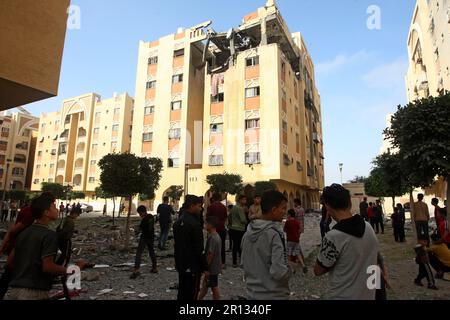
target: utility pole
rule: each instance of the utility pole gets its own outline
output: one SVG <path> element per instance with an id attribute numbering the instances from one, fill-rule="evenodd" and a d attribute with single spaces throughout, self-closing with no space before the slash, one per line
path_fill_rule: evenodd
<path id="1" fill-rule="evenodd" d="M 343 167 L 343 163 L 339 163 L 339 167 L 341 178 L 341 186 L 343 183 L 343 178 L 342 173 Z"/>
<path id="2" fill-rule="evenodd" d="M 184 191 L 185 199 L 187 194 L 188 196 L 188 176 L 189 168 L 189 164 L 185 164 L 185 178 L 184 187 Z"/>
<path id="3" fill-rule="evenodd" d="M 7 181 L 9 168 L 12 161 L 11 159 L 7 159 L 6 162 L 6 168 L 5 179 L 3 191 L 2 200 L 5 201 L 6 191 Z"/>

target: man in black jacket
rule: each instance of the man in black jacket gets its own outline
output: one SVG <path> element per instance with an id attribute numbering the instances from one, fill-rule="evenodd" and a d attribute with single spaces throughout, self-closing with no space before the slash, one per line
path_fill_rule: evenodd
<path id="1" fill-rule="evenodd" d="M 180 217 L 174 224 L 173 229 L 175 244 L 175 263 L 179 276 L 178 300 L 185 300 L 189 301 L 196 300 L 199 292 L 201 275 L 206 269 L 206 261 L 203 255 L 204 248 L 203 229 L 199 218 L 202 203 L 201 198 L 193 195 L 187 195 L 184 203 L 181 209 Z"/>
<path id="2" fill-rule="evenodd" d="M 164 195 L 163 203 L 158 206 L 157 211 L 157 218 L 160 224 L 160 236 L 158 246 L 159 250 L 165 250 L 165 245 L 167 241 L 170 228 L 170 224 L 172 223 L 172 215 L 175 213 L 172 207 L 169 203 L 169 197 Z"/>

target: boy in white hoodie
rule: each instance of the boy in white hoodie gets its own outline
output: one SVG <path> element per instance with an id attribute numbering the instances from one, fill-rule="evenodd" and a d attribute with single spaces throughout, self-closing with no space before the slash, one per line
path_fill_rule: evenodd
<path id="1" fill-rule="evenodd" d="M 254 300 L 284 300 L 289 299 L 290 294 L 289 285 L 289 280 L 292 274 L 288 261 L 283 229 L 281 223 L 286 214 L 287 204 L 287 199 L 279 191 L 269 191 L 263 194 L 261 203 L 262 215 L 261 219 L 251 221 L 243 238 L 242 243 L 242 263 L 244 270 L 247 289 L 249 299 Z"/>

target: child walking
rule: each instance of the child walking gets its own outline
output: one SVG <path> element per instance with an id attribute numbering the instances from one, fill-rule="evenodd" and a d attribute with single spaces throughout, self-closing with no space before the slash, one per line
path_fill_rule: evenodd
<path id="1" fill-rule="evenodd" d="M 139 242 L 135 259 L 135 265 L 134 270 L 130 278 L 135 280 L 140 274 L 141 257 L 145 248 L 147 246 L 152 263 L 151 273 L 158 273 L 157 266 L 157 262 L 155 253 L 154 248 L 154 219 L 153 215 L 147 213 L 147 208 L 144 206 L 139 206 L 137 210 L 138 213 L 142 219 L 139 226 L 139 230 L 141 234 Z"/>
<path id="2" fill-rule="evenodd" d="M 301 248 L 299 241 L 300 227 L 301 227 L 299 222 L 296 218 L 296 214 L 295 210 L 291 209 L 288 212 L 288 218 L 286 222 L 284 227 L 284 231 L 287 236 L 287 245 L 288 259 L 290 262 L 294 262 L 298 261 L 299 264 L 302 268 L 304 273 L 307 273 L 308 270 L 304 262 L 303 256 Z"/>
<path id="3" fill-rule="evenodd" d="M 211 288 L 213 296 L 213 300 L 220 300 L 220 294 L 218 282 L 218 275 L 220 274 L 222 265 L 221 260 L 221 253 L 222 241 L 216 229 L 218 224 L 218 219 L 214 216 L 207 216 L 205 223 L 205 228 L 208 233 L 208 237 L 205 250 L 206 259 L 208 266 L 208 270 L 205 272 L 201 290 L 200 290 L 198 299 L 201 300 L 205 297 L 208 291 L 208 288 Z"/>

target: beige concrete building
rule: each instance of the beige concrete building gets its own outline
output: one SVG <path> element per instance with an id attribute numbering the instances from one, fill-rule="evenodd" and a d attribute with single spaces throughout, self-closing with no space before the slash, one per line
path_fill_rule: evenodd
<path id="1" fill-rule="evenodd" d="M 410 101 L 429 96 L 435 96 L 450 90 L 450 0 L 417 0 L 412 20 L 407 43 L 409 60 L 410 63 L 406 78 L 406 83 L 408 99 Z"/>
<path id="2" fill-rule="evenodd" d="M 14 189 L 21 190 L 30 189 L 35 147 L 36 146 L 37 132 L 39 119 L 33 116 L 23 109 L 18 112 L 3 112 L 0 116 L 0 126 L 1 130 L 0 137 L 0 190 L 9 190 Z"/>
<path id="3" fill-rule="evenodd" d="M 0 111 L 54 96 L 57 94 L 63 50 L 65 38 L 69 4 L 71 0 L 46 0 L 45 2 L 32 0 L 22 0 L 18 1 L 0 1 L 0 37 L 1 41 L 0 50 Z"/>
<path id="4" fill-rule="evenodd" d="M 120 95 L 114 94 L 113 98 L 102 100 L 95 92 L 62 101 L 61 111 L 45 114 L 41 114 L 39 124 L 39 131 L 35 157 L 32 186 L 33 191 L 41 190 L 41 182 L 51 182 L 74 186 L 72 190 L 83 192 L 89 197 L 93 195 L 95 188 L 99 185 L 100 171 L 97 165 L 98 161 L 105 155 L 115 152 L 125 152 L 130 151 L 132 121 L 134 100 L 126 92 Z"/>
<path id="5" fill-rule="evenodd" d="M 268 1 L 267 5 L 244 17 L 242 25 L 225 33 L 217 33 L 210 27 L 211 21 L 206 22 L 155 41 L 140 43 L 135 96 L 136 100 L 131 151 L 136 154 L 162 158 L 165 164 L 160 188 L 156 193 L 156 203 L 160 202 L 162 197 L 172 185 L 185 185 L 188 192 L 199 195 L 207 194 L 209 187 L 205 181 L 208 174 L 228 172 L 241 174 L 248 191 L 256 181 L 273 181 L 292 203 L 294 198 L 302 198 L 306 208 L 319 208 L 319 191 L 324 186 L 323 149 L 320 98 L 315 82 L 314 67 L 304 41 L 299 32 L 292 35 L 273 1 Z"/>

